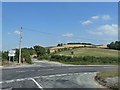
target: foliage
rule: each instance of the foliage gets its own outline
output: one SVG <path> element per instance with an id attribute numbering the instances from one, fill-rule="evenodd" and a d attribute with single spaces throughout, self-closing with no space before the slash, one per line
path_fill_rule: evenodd
<path id="1" fill-rule="evenodd" d="M 106 46 L 109 48 L 112 49 L 120 50 L 120 41 L 114 41 L 116 42 L 112 42 Z"/>
<path id="2" fill-rule="evenodd" d="M 50 48 L 49 50 L 48 48 L 46 53 L 49 54 L 50 54 Z"/>
<path id="3" fill-rule="evenodd" d="M 34 50 L 35 50 L 37 54 L 37 58 L 38 57 L 42 55 L 45 55 L 46 53 L 46 51 L 44 47 L 40 46 L 36 46 L 38 45 L 34 46 Z"/>
<path id="4" fill-rule="evenodd" d="M 23 61 L 23 57 L 27 63 L 32 64 L 32 61 L 30 57 L 30 53 L 29 50 L 28 50 L 25 48 L 23 48 L 22 51 L 22 56 L 21 54 L 22 58 L 22 62 Z"/>
<path id="5" fill-rule="evenodd" d="M 31 47 L 32 48 L 23 48 L 26 49 L 28 52 L 29 50 L 30 55 L 32 55 L 36 54 L 35 50 Z"/>
<path id="6" fill-rule="evenodd" d="M 50 60 L 53 61 L 57 61 L 65 63 L 76 64 L 118 64 L 118 61 L 120 64 L 120 59 L 119 59 L 116 57 L 102 57 L 88 56 L 74 57 L 69 56 L 55 55 L 51 55 L 51 56 Z"/>
<path id="7" fill-rule="evenodd" d="M 63 43 L 61 43 L 56 46 L 63 46 Z"/>
<path id="8" fill-rule="evenodd" d="M 69 45 L 79 44 L 86 45 L 94 45 L 90 43 L 66 43 Z"/>
<path id="9" fill-rule="evenodd" d="M 8 57 L 8 53 L 9 52 L 6 51 L 2 52 L 2 59 L 6 59 L 7 61 Z"/>
<path id="10" fill-rule="evenodd" d="M 2 57 L 2 52 L 0 50 L 0 57 Z"/>
<path id="11" fill-rule="evenodd" d="M 24 58 L 26 62 L 30 64 L 32 64 L 33 63 L 30 57 L 30 52 L 29 48 L 22 48 L 21 51 L 21 61 L 23 64 L 24 60 L 23 62 Z M 19 49 L 16 49 L 16 53 L 15 60 L 18 61 L 19 59 Z"/>
<path id="12" fill-rule="evenodd" d="M 32 64 L 32 61 L 30 57 L 30 51 L 29 53 L 30 50 L 26 48 L 22 48 L 21 51 L 21 58 L 22 60 L 21 61 L 23 62 L 23 57 L 27 63 Z M 2 52 L 2 57 L 3 59 L 1 60 L 5 60 L 3 61 L 8 60 L 8 51 L 4 51 L 6 52 Z M 14 49 L 16 50 L 15 61 L 18 61 L 19 59 L 19 49 Z"/>
<path id="13" fill-rule="evenodd" d="M 43 56 L 39 56 L 38 59 L 39 60 L 49 60 L 50 59 L 50 55 L 41 55 Z"/>

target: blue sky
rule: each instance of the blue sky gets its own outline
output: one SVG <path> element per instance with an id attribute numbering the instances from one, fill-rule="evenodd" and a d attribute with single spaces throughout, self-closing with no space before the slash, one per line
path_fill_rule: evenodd
<path id="1" fill-rule="evenodd" d="M 15 48 L 19 46 L 19 32 L 21 25 L 23 28 L 23 37 L 22 46 L 25 47 L 30 47 L 35 45 L 50 46 L 57 45 L 58 43 L 77 42 L 88 42 L 96 44 L 105 44 L 118 39 L 117 34 L 118 34 L 117 30 L 118 26 L 118 6 L 117 2 L 111 2 L 113 3 L 107 2 L 101 3 L 95 2 L 84 2 L 86 3 L 81 2 L 77 3 L 71 2 L 64 3 L 66 2 L 57 2 L 59 3 L 47 2 L 43 3 L 43 2 L 36 3 L 30 2 L 22 2 L 10 3 L 4 2 L 2 8 L 2 17 L 3 33 L 2 31 L 3 39 L 3 50 L 7 50 Z"/>

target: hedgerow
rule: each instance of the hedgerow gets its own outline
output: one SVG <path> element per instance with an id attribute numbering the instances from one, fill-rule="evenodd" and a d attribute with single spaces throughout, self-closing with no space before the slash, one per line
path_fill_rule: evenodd
<path id="1" fill-rule="evenodd" d="M 116 64 L 120 63 L 120 58 L 116 57 L 102 57 L 92 56 L 88 56 L 74 57 L 69 56 L 55 55 L 51 55 L 50 60 L 51 61 L 56 61 L 68 63 L 79 64 Z"/>

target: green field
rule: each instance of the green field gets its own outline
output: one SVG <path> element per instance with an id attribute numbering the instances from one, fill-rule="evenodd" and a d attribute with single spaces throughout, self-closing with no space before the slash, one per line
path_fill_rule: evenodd
<path id="1" fill-rule="evenodd" d="M 120 72 L 120 71 L 116 70 L 113 70 L 109 71 L 103 71 L 98 73 L 97 75 L 102 76 L 100 77 L 107 78 L 118 77 L 118 75 L 119 77 L 118 72 Z"/>
<path id="2" fill-rule="evenodd" d="M 105 57 L 118 57 L 118 52 L 120 51 L 116 50 L 108 49 L 94 48 L 77 48 L 72 50 L 74 51 L 74 56 L 78 57 L 81 56 L 92 56 Z M 62 51 L 55 54 L 57 55 L 64 55 L 71 56 L 71 50 L 66 50 L 68 51 Z"/>
<path id="3" fill-rule="evenodd" d="M 119 73 L 120 71 L 118 70 L 113 70 L 109 71 L 104 71 L 97 73 L 97 77 L 98 76 L 103 79 L 106 80 L 108 78 L 113 78 L 119 77 L 120 79 Z M 116 83 L 111 83 L 113 84 L 108 83 L 109 85 L 109 87 L 110 85 L 112 89 L 110 90 L 119 90 L 120 88 L 120 83 L 117 79 Z M 114 81 L 116 79 L 112 80 Z M 112 82 L 112 81 L 111 80 L 111 82 Z"/>

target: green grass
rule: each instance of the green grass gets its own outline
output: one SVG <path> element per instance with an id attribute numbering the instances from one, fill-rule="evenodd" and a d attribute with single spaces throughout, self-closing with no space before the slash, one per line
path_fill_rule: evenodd
<path id="1" fill-rule="evenodd" d="M 0 66 L 2 66 L 2 61 L 0 61 Z"/>
<path id="2" fill-rule="evenodd" d="M 2 54 L 0 50 L 0 67 L 2 64 Z"/>
<path id="3" fill-rule="evenodd" d="M 98 73 L 98 75 L 104 78 L 107 78 L 118 77 L 118 70 L 114 70 L 110 71 L 103 71 Z"/>
<path id="4" fill-rule="evenodd" d="M 116 50 L 108 49 L 94 48 L 77 48 L 72 50 L 74 51 L 74 56 L 80 57 L 78 56 L 92 56 L 105 57 L 118 57 L 118 52 L 120 51 Z M 71 50 L 66 50 L 68 51 L 64 51 L 56 53 L 56 55 L 66 55 L 71 56 Z"/>
<path id="5" fill-rule="evenodd" d="M 117 70 L 112 70 L 110 71 L 104 71 L 97 73 L 97 76 L 101 76 L 100 77 L 105 79 L 108 78 L 120 77 L 119 75 L 120 69 L 119 71 Z M 116 83 L 110 84 L 110 85 L 112 89 L 113 90 L 119 90 L 120 88 L 120 82 L 118 80 L 118 83 Z"/>

